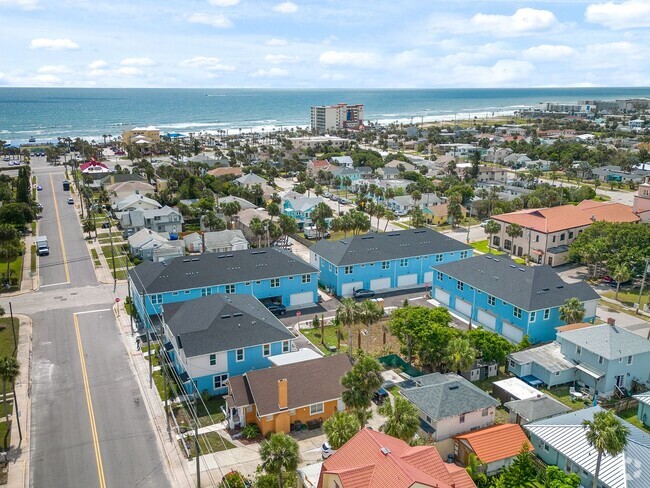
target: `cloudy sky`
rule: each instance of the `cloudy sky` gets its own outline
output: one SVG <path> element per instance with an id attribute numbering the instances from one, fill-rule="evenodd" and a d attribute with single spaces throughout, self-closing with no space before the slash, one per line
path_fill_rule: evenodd
<path id="1" fill-rule="evenodd" d="M 650 0 L 592 1 L 549 0 L 522 2 L 495 0 L 270 0 L 0 0 L 0 86 L 148 87 L 337 87 L 366 88 L 606 86 L 650 86 Z"/>

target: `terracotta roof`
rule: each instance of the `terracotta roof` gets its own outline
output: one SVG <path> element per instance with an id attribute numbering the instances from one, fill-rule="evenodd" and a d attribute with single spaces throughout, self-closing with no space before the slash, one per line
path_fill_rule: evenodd
<path id="1" fill-rule="evenodd" d="M 598 221 L 602 221 L 618 223 L 623 222 L 637 222 L 641 220 L 639 216 L 635 214 L 630 206 L 621 203 L 611 202 L 600 202 L 592 200 L 584 200 L 576 207 L 585 213 L 590 219 L 592 216 Z"/>
<path id="2" fill-rule="evenodd" d="M 535 450 L 519 424 L 503 424 L 457 436 L 454 438 L 460 440 L 464 440 L 474 452 L 481 462 L 486 464 L 516 456 L 522 448 L 523 443 L 527 443 L 531 451 Z"/>
<path id="3" fill-rule="evenodd" d="M 570 324 L 562 326 L 556 327 L 556 331 L 562 332 L 580 329 L 593 326 L 596 324 L 588 323 L 573 323 L 575 324 Z"/>
<path id="4" fill-rule="evenodd" d="M 313 167 L 326 167 L 330 165 L 331 164 L 329 161 L 325 160 L 313 160 L 312 163 Z"/>
<path id="5" fill-rule="evenodd" d="M 592 223 L 590 216 L 573 205 L 565 205 L 555 207 L 535 209 L 529 209 L 492 216 L 492 219 L 506 224 L 515 223 L 520 225 L 525 228 L 530 228 L 538 232 L 545 233 L 551 233 L 563 230 L 587 226 Z"/>
<path id="6" fill-rule="evenodd" d="M 218 167 L 220 168 L 215 168 L 209 171 L 208 170 L 208 174 L 215 176 L 234 175 L 241 176 L 243 173 L 241 168 L 237 167 Z"/>
<path id="7" fill-rule="evenodd" d="M 333 455 L 323 462 L 318 488 L 323 487 L 323 473 L 334 473 L 338 475 L 344 488 L 406 488 L 414 485 L 441 488 L 476 488 L 465 469 L 444 463 L 434 446 L 421 446 L 411 447 L 404 441 L 370 429 L 366 428 L 359 432 Z"/>

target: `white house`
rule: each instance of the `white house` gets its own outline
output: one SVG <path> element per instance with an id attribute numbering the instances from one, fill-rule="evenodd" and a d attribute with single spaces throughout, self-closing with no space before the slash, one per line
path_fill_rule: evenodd
<path id="1" fill-rule="evenodd" d="M 235 250 L 243 250 L 249 248 L 249 244 L 241 230 L 237 229 L 233 230 L 227 230 L 211 232 L 205 232 L 202 237 L 199 233 L 193 233 L 185 236 L 184 240 L 187 251 L 192 253 L 213 252 L 227 252 Z"/>

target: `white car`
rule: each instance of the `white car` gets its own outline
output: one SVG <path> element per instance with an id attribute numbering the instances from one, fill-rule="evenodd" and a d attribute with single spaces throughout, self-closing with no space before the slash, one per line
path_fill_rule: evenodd
<path id="1" fill-rule="evenodd" d="M 322 458 L 323 460 L 327 459 L 331 456 L 337 451 L 333 449 L 332 449 L 328 442 L 326 442 L 322 444 L 321 450 Z"/>
<path id="2" fill-rule="evenodd" d="M 485 228 L 490 221 L 491 223 L 491 220 L 489 219 L 484 221 L 479 225 L 484 228 L 484 226 Z"/>

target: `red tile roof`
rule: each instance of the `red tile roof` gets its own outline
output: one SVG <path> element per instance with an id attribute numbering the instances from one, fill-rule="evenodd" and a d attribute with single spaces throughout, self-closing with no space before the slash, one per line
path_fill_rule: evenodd
<path id="1" fill-rule="evenodd" d="M 637 222 L 641 220 L 639 216 L 635 214 L 630 206 L 621 203 L 611 202 L 600 202 L 592 200 L 584 200 L 576 207 L 582 211 L 590 218 L 593 216 L 595 220 L 618 223 L 623 222 Z"/>
<path id="2" fill-rule="evenodd" d="M 503 424 L 457 436 L 454 439 L 463 440 L 467 442 L 480 461 L 486 464 L 516 456 L 522 448 L 523 443 L 527 443 L 531 451 L 535 450 L 519 424 Z"/>
<path id="3" fill-rule="evenodd" d="M 323 488 L 323 473 L 334 473 L 338 475 L 344 488 L 407 488 L 416 483 L 426 487 L 449 488 L 476 488 L 470 477 L 464 469 L 453 465 L 444 463 L 433 446 L 420 446 L 412 447 L 401 440 L 367 428 L 360 431 L 333 455 L 323 463 L 318 487 Z"/>
<path id="4" fill-rule="evenodd" d="M 587 226 L 592 223 L 590 216 L 573 205 L 564 205 L 555 207 L 535 209 L 529 209 L 508 213 L 492 216 L 492 219 L 506 224 L 515 223 L 525 228 L 530 228 L 541 233 L 551 233 L 574 228 Z"/>
<path id="5" fill-rule="evenodd" d="M 573 323 L 575 324 L 570 324 L 562 326 L 556 327 L 556 330 L 560 332 L 570 331 L 572 330 L 576 330 L 589 327 L 596 325 L 597 324 L 587 323 Z"/>

